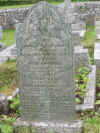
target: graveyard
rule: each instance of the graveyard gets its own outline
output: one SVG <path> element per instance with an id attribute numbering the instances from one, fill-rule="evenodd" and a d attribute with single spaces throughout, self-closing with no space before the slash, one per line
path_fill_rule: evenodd
<path id="1" fill-rule="evenodd" d="M 73 0 L 60 0 L 62 1 L 53 0 L 49 1 L 45 0 L 42 0 L 35 3 L 31 3 L 24 5 L 23 3 L 19 5 L 18 4 L 10 5 L 0 5 L 0 133 L 100 133 L 100 1 L 81 2 Z"/>

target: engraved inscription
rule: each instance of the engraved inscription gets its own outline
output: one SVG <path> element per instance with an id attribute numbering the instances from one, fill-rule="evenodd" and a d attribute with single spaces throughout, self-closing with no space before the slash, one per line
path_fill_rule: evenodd
<path id="1" fill-rule="evenodd" d="M 73 47 L 71 42 L 70 39 L 69 27 L 66 27 L 66 31 L 65 28 L 64 23 L 62 18 L 60 14 L 54 6 L 52 6 L 45 2 L 41 2 L 34 6 L 33 6 L 27 19 L 24 23 L 18 27 L 16 37 L 17 38 L 18 56 L 19 80 L 20 78 L 19 85 L 20 89 L 21 111 L 21 116 L 23 119 L 41 121 L 49 121 L 47 120 L 54 121 L 64 121 L 73 120 L 73 119 L 75 115 L 75 108 L 73 90 L 72 91 L 73 85 L 73 77 L 74 79 L 73 72 Z M 20 43 L 21 40 L 21 45 Z"/>

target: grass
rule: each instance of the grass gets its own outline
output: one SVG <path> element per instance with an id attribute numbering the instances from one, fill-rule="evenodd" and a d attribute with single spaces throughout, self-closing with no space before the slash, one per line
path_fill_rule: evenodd
<path id="1" fill-rule="evenodd" d="M 0 93 L 2 93 L 8 95 L 12 94 L 13 90 L 15 90 L 17 87 L 17 66 L 16 68 L 17 65 L 16 60 L 12 60 L 11 62 L 8 58 L 8 61 L 4 63 L 4 64 L 0 66 Z"/>
<path id="2" fill-rule="evenodd" d="M 3 6 L 0 6 L 0 9 L 4 9 L 13 8 L 21 8 L 28 7 L 32 7 L 33 4 L 28 4 L 26 5 L 9 5 L 5 6 L 7 5 Z"/>
<path id="3" fill-rule="evenodd" d="M 90 56 L 91 64 L 94 64 L 94 46 L 96 39 L 96 35 L 95 26 L 88 26 L 86 29 L 86 33 L 84 39 L 82 41 L 83 46 L 86 48 L 88 48 Z"/>
<path id="4" fill-rule="evenodd" d="M 87 117 L 84 121 L 84 125 L 85 133 L 100 133 L 100 116 L 97 112 L 97 115 L 95 115 L 91 118 L 92 117 Z"/>
<path id="5" fill-rule="evenodd" d="M 4 9 L 13 8 L 22 8 L 27 7 L 31 7 L 35 4 L 27 4 L 25 5 L 10 5 L 4 6 L 0 6 L 0 9 Z M 51 1 L 50 3 L 54 5 L 57 5 L 63 3 L 59 1 Z"/>
<path id="6" fill-rule="evenodd" d="M 85 48 L 94 48 L 94 43 L 96 39 L 96 35 L 95 28 L 94 26 L 88 26 L 86 30 L 86 33 L 83 41 L 81 42 L 83 43 Z"/>
<path id="7" fill-rule="evenodd" d="M 10 29 L 8 30 L 3 30 L 3 39 L 1 40 L 0 41 L 7 45 L 8 46 L 10 46 L 15 43 L 15 30 L 14 29 Z"/>

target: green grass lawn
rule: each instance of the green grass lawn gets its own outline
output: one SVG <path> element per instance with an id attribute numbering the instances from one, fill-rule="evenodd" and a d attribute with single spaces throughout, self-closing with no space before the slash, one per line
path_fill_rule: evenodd
<path id="1" fill-rule="evenodd" d="M 83 43 L 85 48 L 94 48 L 94 43 L 96 39 L 96 35 L 95 28 L 94 26 L 90 26 L 88 27 L 87 27 L 85 36 L 83 41 L 81 42 Z"/>
<path id="2" fill-rule="evenodd" d="M 14 29 L 10 29 L 8 30 L 3 30 L 3 39 L 1 40 L 0 41 L 7 45 L 8 46 L 10 46 L 15 43 L 15 30 Z"/>

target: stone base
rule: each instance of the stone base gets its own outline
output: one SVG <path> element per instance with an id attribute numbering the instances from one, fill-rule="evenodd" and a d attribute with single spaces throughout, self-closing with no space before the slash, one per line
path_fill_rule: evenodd
<path id="1" fill-rule="evenodd" d="M 14 133 L 83 133 L 83 125 L 82 121 L 76 121 L 63 123 L 59 122 L 60 123 L 56 122 L 38 122 L 24 121 L 20 119 L 17 119 L 14 124 Z"/>

